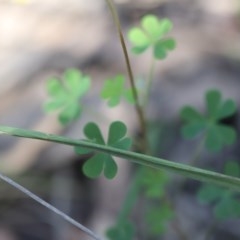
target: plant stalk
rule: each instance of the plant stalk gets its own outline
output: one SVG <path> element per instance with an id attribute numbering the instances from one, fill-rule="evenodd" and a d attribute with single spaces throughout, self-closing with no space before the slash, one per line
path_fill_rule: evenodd
<path id="1" fill-rule="evenodd" d="M 120 157 L 127 160 L 146 166 L 173 172 L 193 179 L 214 184 L 234 190 L 240 192 L 240 178 L 238 178 L 215 172 L 195 167 L 190 166 L 186 164 L 179 163 L 170 161 L 155 157 L 134 152 L 124 150 L 108 146 L 85 141 L 76 140 L 69 138 L 52 134 L 48 134 L 41 132 L 3 126 L 0 126 L 0 135 L 4 134 L 19 137 L 34 139 L 42 140 L 51 142 L 60 143 L 66 145 L 87 148 L 97 152 L 101 152 Z"/>
<path id="2" fill-rule="evenodd" d="M 127 193 L 121 210 L 119 214 L 118 221 L 118 223 L 124 222 L 128 217 L 130 213 L 133 208 L 138 197 L 141 184 L 140 183 L 142 178 L 143 168 L 144 167 L 139 167 L 141 168 L 138 168 L 136 173 Z"/>
<path id="3" fill-rule="evenodd" d="M 137 89 L 134 81 L 134 77 L 129 57 L 128 53 L 123 34 L 120 21 L 118 15 L 115 5 L 113 1 L 114 0 L 106 0 L 108 6 L 112 15 L 119 37 L 125 60 L 128 74 L 132 91 L 133 91 L 133 96 L 135 100 L 135 108 L 138 116 L 141 132 L 141 136 L 143 139 L 141 142 L 141 149 L 143 153 L 147 153 L 148 151 L 147 131 L 146 126 L 146 122 L 143 110 L 140 104 Z"/>
<path id="4" fill-rule="evenodd" d="M 155 60 L 152 56 L 151 60 L 150 69 L 148 75 L 147 82 L 146 91 L 143 104 L 143 109 L 147 109 L 147 106 L 149 101 L 150 93 L 151 89 L 154 76 L 155 66 L 156 61 Z"/>

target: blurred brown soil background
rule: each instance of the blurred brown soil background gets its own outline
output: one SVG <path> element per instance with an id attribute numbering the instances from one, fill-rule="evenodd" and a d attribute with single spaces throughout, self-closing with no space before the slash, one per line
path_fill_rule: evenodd
<path id="1" fill-rule="evenodd" d="M 133 136 L 137 131 L 137 120 L 133 109 L 125 103 L 114 109 L 109 109 L 104 101 L 99 101 L 99 93 L 104 79 L 120 73 L 126 74 L 126 68 L 114 25 L 104 0 L 70 0 L 66 1 L 48 0 L 0 0 L 0 124 L 65 135 L 74 138 L 81 138 L 83 125 L 89 121 L 99 121 L 105 132 L 110 122 L 117 119 L 123 120 L 129 126 L 129 134 Z M 161 156 L 175 161 L 188 162 L 194 144 L 182 140 L 179 133 L 179 109 L 186 104 L 191 104 L 203 110 L 204 104 L 203 96 L 206 90 L 213 88 L 221 90 L 224 97 L 231 97 L 240 103 L 240 4 L 239 0 L 116 0 L 125 35 L 131 26 L 135 25 L 144 14 L 153 13 L 161 17 L 168 17 L 174 22 L 174 29 L 170 34 L 176 38 L 177 47 L 166 60 L 157 64 L 148 112 L 149 120 L 165 126 L 170 137 Z M 86 179 L 81 172 L 82 159 L 75 155 L 72 148 L 43 142 L 5 137 L 0 137 L 0 171 L 11 176 L 19 182 L 76 219 L 103 235 L 106 228 L 113 223 L 127 189 L 131 175 L 130 164 L 119 159 L 119 174 L 112 182 L 102 178 L 92 181 Z M 57 217 L 3 182 L 0 182 L 0 240 L 57 240 L 90 239 L 82 233 L 73 228 Z M 60 76 L 68 67 L 75 67 L 90 75 L 93 81 L 92 90 L 84 100 L 85 111 L 81 119 L 67 128 L 60 127 L 55 114 L 45 115 L 42 106 L 47 97 L 45 87 L 47 79 L 51 76 Z M 204 231 L 211 220 L 210 210 L 200 205 L 194 197 L 191 182 L 177 199 L 177 208 L 183 227 L 196 240 L 204 239 Z M 230 221 L 220 225 L 212 239 L 240 239 L 239 221 Z M 149 67 L 150 51 L 140 56 L 130 56 L 135 76 L 145 78 Z M 168 240 L 179 239 L 171 229 L 161 239 Z M 209 159 L 211 165 L 217 165 L 212 156 L 208 155 L 199 166 L 206 166 Z M 221 155 L 222 159 L 229 154 L 239 155 L 237 148 L 227 150 Z M 235 119 L 234 126 L 239 127 L 239 119 Z M 159 138 L 159 147 L 163 140 Z M 138 236 L 139 240 L 144 239 Z"/>

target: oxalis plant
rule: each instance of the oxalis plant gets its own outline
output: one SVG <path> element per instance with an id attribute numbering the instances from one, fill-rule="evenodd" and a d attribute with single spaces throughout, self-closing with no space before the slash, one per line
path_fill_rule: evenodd
<path id="1" fill-rule="evenodd" d="M 152 58 L 149 64 L 149 71 L 144 82 L 144 90 L 137 88 L 137 81 L 134 77 L 117 12 L 112 0 L 106 0 L 107 4 L 114 20 L 125 60 L 128 76 L 117 74 L 106 79 L 99 94 L 102 100 L 112 108 L 118 106 L 123 99 L 135 108 L 139 123 L 139 132 L 140 140 L 131 138 L 127 134 L 127 126 L 121 120 L 110 122 L 107 139 L 104 139 L 101 129 L 97 122 L 89 122 L 84 126 L 83 131 L 85 138 L 81 140 L 76 140 L 61 136 L 28 130 L 4 126 L 0 126 L 0 134 L 48 141 L 71 146 L 77 154 L 91 156 L 84 163 L 82 170 L 85 175 L 90 178 L 96 178 L 102 175 L 111 180 L 117 175 L 118 167 L 114 158 L 118 157 L 136 164 L 134 175 L 121 209 L 115 223 L 106 231 L 106 238 L 113 240 L 133 240 L 138 234 L 143 239 L 155 239 L 154 236 L 161 236 L 166 230 L 169 223 L 181 240 L 191 239 L 181 226 L 180 221 L 176 216 L 175 204 L 167 187 L 175 180 L 166 173 L 173 172 L 184 177 L 176 187 L 178 192 L 187 177 L 204 182 L 196 196 L 200 204 L 213 204 L 213 214 L 215 221 L 206 232 L 206 239 L 219 222 L 234 217 L 240 217 L 240 204 L 237 199 L 237 193 L 240 189 L 240 168 L 235 160 L 226 161 L 222 174 L 211 170 L 207 170 L 195 167 L 201 157 L 202 151 L 219 152 L 226 146 L 234 144 L 237 137 L 235 129 L 224 124 L 224 119 L 233 115 L 236 111 L 236 103 L 230 99 L 223 99 L 220 92 L 215 89 L 207 91 L 205 96 L 206 110 L 204 114 L 191 106 L 184 106 L 180 113 L 183 124 L 181 132 L 184 139 L 197 139 L 196 152 L 188 164 L 182 164 L 152 156 L 155 154 L 149 138 L 149 127 L 145 110 L 148 105 L 148 101 L 156 64 L 165 59 L 175 47 L 175 40 L 168 35 L 174 25 L 168 18 L 160 19 L 154 15 L 147 15 L 142 18 L 139 25 L 130 29 L 127 36 L 132 46 L 131 53 L 138 55 L 143 54 L 147 51 L 152 51 Z M 61 77 L 53 77 L 48 80 L 46 86 L 49 97 L 43 106 L 46 112 L 57 111 L 59 122 L 65 126 L 80 118 L 84 113 L 82 99 L 91 89 L 91 77 L 75 69 L 67 69 Z M 0 174 L 0 178 L 62 217 L 67 221 L 83 231 L 94 239 L 102 239 L 101 237 L 52 206 L 6 176 Z M 145 228 L 137 229 L 130 217 L 139 198 L 144 198 L 150 207 L 144 208 L 143 219 Z M 133 146 L 139 146 L 135 150 Z M 127 80 L 130 84 L 128 88 Z"/>

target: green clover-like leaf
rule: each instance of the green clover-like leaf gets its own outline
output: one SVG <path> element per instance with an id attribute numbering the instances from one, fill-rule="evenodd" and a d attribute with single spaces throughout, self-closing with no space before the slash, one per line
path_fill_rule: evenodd
<path id="1" fill-rule="evenodd" d="M 206 145 L 207 148 L 212 151 L 220 151 L 223 147 L 225 145 L 230 145 L 234 143 L 236 139 L 236 133 L 234 129 L 232 127 L 223 125 L 224 124 L 213 124 L 207 128 L 205 145 Z"/>
<path id="2" fill-rule="evenodd" d="M 130 221 L 126 219 L 126 221 L 120 223 L 114 226 L 109 229 L 108 229 L 106 234 L 109 239 L 112 240 L 132 240 L 134 236 L 135 232 L 134 226 L 133 225 Z"/>
<path id="3" fill-rule="evenodd" d="M 232 195 L 227 195 L 229 196 L 225 197 L 218 202 L 214 209 L 214 214 L 218 220 L 226 220 L 230 218 L 236 218 L 240 217 L 240 204 L 239 200 L 235 199 Z"/>
<path id="4" fill-rule="evenodd" d="M 173 23 L 168 19 L 164 19 L 160 20 L 154 15 L 147 15 L 142 18 L 140 27 L 135 27 L 131 29 L 128 34 L 128 38 L 133 45 L 132 52 L 136 54 L 141 54 L 150 47 L 153 47 L 153 56 L 157 59 L 162 59 L 166 58 L 168 52 L 174 49 L 176 44 L 174 39 L 170 38 L 166 38 L 165 35 L 172 29 Z"/>
<path id="5" fill-rule="evenodd" d="M 197 194 L 197 196 L 198 200 L 202 203 L 209 204 L 214 204 L 213 211 L 215 217 L 220 220 L 225 220 L 231 218 L 235 218 L 240 217 L 240 203 L 238 199 L 236 197 L 236 193 L 233 192 L 227 189 L 216 186 L 215 185 L 203 184 L 203 185 L 199 190 Z M 228 161 L 225 165 L 224 169 L 224 173 L 230 175 L 237 177 L 239 177 L 240 175 L 240 168 L 238 163 L 234 161 Z"/>
<path id="6" fill-rule="evenodd" d="M 110 107 L 114 107 L 117 106 L 120 102 L 121 98 L 125 98 L 128 102 L 133 104 L 135 102 L 132 91 L 131 89 L 127 89 L 125 86 L 125 80 L 124 76 L 120 75 L 117 75 L 115 78 L 109 79 L 104 82 L 104 84 L 103 88 L 101 92 L 101 97 L 106 100 L 108 100 L 108 104 Z"/>
<path id="7" fill-rule="evenodd" d="M 198 198 L 201 203 L 210 203 L 215 201 L 221 197 L 224 193 L 224 189 L 220 187 L 213 185 L 203 185 L 198 192 L 197 196 Z"/>
<path id="8" fill-rule="evenodd" d="M 232 161 L 228 161 L 225 165 L 224 170 L 225 174 L 235 177 L 240 177 L 240 168 L 239 164 L 235 161 L 231 160 Z"/>
<path id="9" fill-rule="evenodd" d="M 211 90 L 206 93 L 206 101 L 207 115 L 205 116 L 200 113 L 195 109 L 189 106 L 183 108 L 180 113 L 181 117 L 186 123 L 181 130 L 184 138 L 193 138 L 201 133 L 205 133 L 205 145 L 208 150 L 213 151 L 220 151 L 225 145 L 229 145 L 233 144 L 236 140 L 236 132 L 234 128 L 225 125 L 220 122 L 223 118 L 231 116 L 236 110 L 236 105 L 234 101 L 230 99 L 223 101 L 221 98 L 221 93 L 216 90 Z"/>
<path id="10" fill-rule="evenodd" d="M 220 120 L 224 118 L 228 117 L 232 115 L 236 112 L 236 105 L 234 101 L 230 99 L 228 99 L 224 101 L 222 101 L 221 97 L 221 93 L 217 90 L 211 90 L 206 93 L 206 98 L 207 112 L 210 119 L 215 120 Z"/>
<path id="11" fill-rule="evenodd" d="M 49 100 L 45 103 L 44 107 L 45 111 L 50 112 L 58 110 L 59 112 L 59 121 L 64 125 L 69 123 L 79 117 L 82 110 L 82 107 L 79 101 L 87 92 L 89 90 L 91 82 L 89 77 L 83 74 L 79 71 L 75 69 L 69 69 L 64 72 L 62 79 L 54 78 L 48 79 L 47 84 L 47 91 L 49 96 Z"/>
<path id="12" fill-rule="evenodd" d="M 99 144 L 106 145 L 126 150 L 130 148 L 131 144 L 131 139 L 126 137 L 127 129 L 125 124 L 119 121 L 116 121 L 111 123 L 109 130 L 107 144 L 105 142 L 101 132 L 97 124 L 91 122 L 87 124 L 84 128 L 84 133 L 87 138 L 87 141 L 91 141 Z M 106 178 L 110 179 L 114 178 L 117 173 L 117 165 L 114 159 L 110 154 L 102 153 L 96 153 L 88 159 L 83 166 L 83 171 L 85 175 L 91 178 L 95 178 L 99 176 L 103 173 Z M 90 152 L 87 148 L 77 147 L 75 149 L 76 153 L 81 154 L 85 154 Z"/>

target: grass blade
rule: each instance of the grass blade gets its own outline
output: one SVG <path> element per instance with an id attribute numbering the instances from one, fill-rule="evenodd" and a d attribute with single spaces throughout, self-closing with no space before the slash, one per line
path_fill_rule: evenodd
<path id="1" fill-rule="evenodd" d="M 79 146 L 94 150 L 95 151 L 102 152 L 114 155 L 131 161 L 139 164 L 151 167 L 162 169 L 168 171 L 174 172 L 183 176 L 191 178 L 197 180 L 212 183 L 238 191 L 240 191 L 240 179 L 211 171 L 202 169 L 179 163 L 173 162 L 155 157 L 150 156 L 137 153 L 129 151 L 122 150 L 115 148 L 98 144 L 82 141 L 72 139 L 56 135 L 50 134 L 34 131 L 22 129 L 3 126 L 0 126 L 0 135 L 2 134 L 14 136 L 19 137 L 35 139 L 48 141 L 67 145 L 74 146 Z"/>

